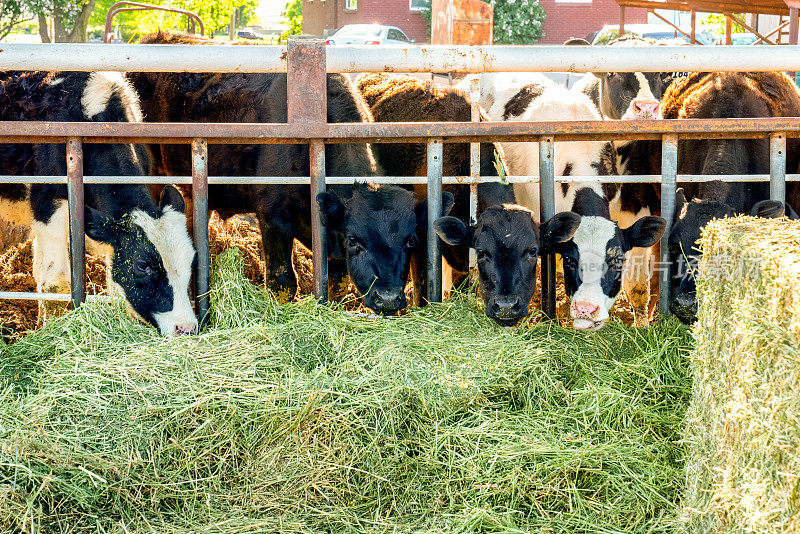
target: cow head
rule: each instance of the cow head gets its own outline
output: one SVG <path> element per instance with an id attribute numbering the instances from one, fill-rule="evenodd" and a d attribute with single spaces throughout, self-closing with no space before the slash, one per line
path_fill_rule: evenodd
<path id="1" fill-rule="evenodd" d="M 695 276 L 697 265 L 702 255 L 698 245 L 703 227 L 712 220 L 737 215 L 729 205 L 713 200 L 695 200 L 687 202 L 683 190 L 679 188 L 676 193 L 676 204 L 675 221 L 668 238 L 670 261 L 673 268 L 672 295 L 670 303 L 670 311 L 684 323 L 689 324 L 695 321 L 697 312 Z M 749 215 L 767 218 L 778 218 L 788 213 L 784 204 L 778 201 L 767 200 L 756 203 Z"/>
<path id="2" fill-rule="evenodd" d="M 330 229 L 343 243 L 349 276 L 363 298 L 366 306 L 380 314 L 392 314 L 406 307 L 405 288 L 409 273 L 411 257 L 424 237 L 427 226 L 427 201 L 415 203 L 412 192 L 393 186 L 378 186 L 363 184 L 354 184 L 351 198 L 342 198 L 332 192 L 320 193 L 317 198 L 323 218 Z M 445 191 L 442 201 L 444 214 L 453 206 L 453 195 Z"/>
<path id="3" fill-rule="evenodd" d="M 475 226 L 468 226 L 455 217 L 443 217 L 434 222 L 434 227 L 438 235 L 447 243 L 455 246 L 466 245 L 476 250 L 480 290 L 486 305 L 486 315 L 501 325 L 510 327 L 528 314 L 528 306 L 536 286 L 537 259 L 540 252 L 570 239 L 580 223 L 580 216 L 572 212 L 559 213 L 538 228 L 530 211 L 520 206 L 507 204 L 492 206 L 482 213 Z"/>
<path id="4" fill-rule="evenodd" d="M 115 288 L 126 300 L 136 315 L 158 328 L 162 335 L 196 333 L 198 323 L 189 298 L 189 286 L 195 255 L 195 250 L 186 228 L 185 205 L 180 193 L 172 186 L 167 186 L 162 193 L 160 205 L 154 212 L 148 213 L 141 209 L 135 209 L 118 220 L 107 214 L 87 206 L 85 212 L 85 228 L 87 237 L 111 247 L 111 282 Z"/>
<path id="5" fill-rule="evenodd" d="M 583 215 L 580 224 L 571 239 L 555 247 L 562 257 L 566 292 L 570 300 L 570 312 L 576 329 L 597 329 L 603 326 L 620 291 L 626 252 L 635 247 L 650 247 L 662 237 L 667 222 L 659 217 L 648 216 L 641 218 L 628 228 L 620 229 L 617 224 L 605 217 Z"/>

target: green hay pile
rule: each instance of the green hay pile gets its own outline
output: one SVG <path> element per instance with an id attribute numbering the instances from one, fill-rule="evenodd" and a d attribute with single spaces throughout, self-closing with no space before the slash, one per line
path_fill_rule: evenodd
<path id="1" fill-rule="evenodd" d="M 696 348 L 692 358 L 693 394 L 687 420 L 688 433 L 686 519 L 687 531 L 700 533 L 779 532 L 800 532 L 800 223 L 786 220 L 770 220 L 743 217 L 712 222 L 705 228 L 702 241 L 704 255 L 699 267 L 698 294 L 700 305 L 699 319 L 694 328 Z"/>
<path id="2" fill-rule="evenodd" d="M 211 326 L 203 335 L 168 340 L 128 319 L 119 307 L 91 303 L 4 349 L 0 406 L 0 531 L 45 532 L 587 532 L 665 532 L 676 524 L 683 478 L 682 423 L 690 390 L 686 360 L 688 333 L 672 321 L 644 330 L 612 325 L 595 336 L 547 325 L 506 330 L 487 320 L 470 295 L 410 313 L 396 320 L 358 320 L 309 299 L 282 307 L 243 278 L 239 258 L 231 250 L 216 259 Z"/>

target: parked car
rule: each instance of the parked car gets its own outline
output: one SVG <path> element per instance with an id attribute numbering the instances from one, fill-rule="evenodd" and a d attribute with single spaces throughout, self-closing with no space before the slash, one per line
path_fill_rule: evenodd
<path id="1" fill-rule="evenodd" d="M 407 45 L 416 42 L 412 39 L 409 39 L 403 31 L 396 27 L 376 24 L 351 24 L 344 26 L 338 30 L 326 40 L 326 44 L 331 45 L 355 45 L 359 44 L 382 45 Z"/>
<path id="2" fill-rule="evenodd" d="M 731 33 L 731 45 L 750 45 L 756 42 L 759 38 L 755 34 L 748 32 L 741 32 L 737 33 Z M 724 45 L 725 40 L 725 36 L 722 36 L 721 40 Z M 762 41 L 758 44 L 764 44 L 764 41 Z"/>
<path id="3" fill-rule="evenodd" d="M 625 26 L 625 34 L 631 34 L 646 38 L 657 40 L 679 39 L 687 43 L 691 41 L 687 36 L 677 32 L 675 28 L 666 24 L 631 24 Z M 592 45 L 600 45 L 605 44 L 618 37 L 619 29 L 619 25 L 605 25 L 597 34 L 592 41 Z M 695 37 L 698 44 L 706 45 L 710 45 L 714 44 L 710 36 L 703 32 L 696 32 Z M 681 30 L 689 34 L 689 29 L 681 28 Z"/>
<path id="4" fill-rule="evenodd" d="M 237 31 L 237 37 L 240 38 L 254 40 L 263 40 L 264 36 L 257 33 L 251 30 L 247 29 L 241 29 Z"/>

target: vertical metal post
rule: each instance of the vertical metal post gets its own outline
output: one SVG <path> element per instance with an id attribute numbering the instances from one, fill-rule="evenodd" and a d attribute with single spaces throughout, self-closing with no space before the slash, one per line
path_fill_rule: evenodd
<path id="1" fill-rule="evenodd" d="M 439 238 L 435 232 L 433 224 L 435 220 L 442 216 L 442 186 L 443 164 L 443 144 L 441 139 L 430 139 L 427 144 L 427 196 L 428 222 L 427 235 L 428 257 L 428 302 L 442 302 L 442 262 Z"/>
<path id="2" fill-rule="evenodd" d="M 725 30 L 726 40 L 725 45 L 732 45 L 732 20 L 730 14 L 725 14 L 726 23 Z"/>
<path id="3" fill-rule="evenodd" d="M 327 124 L 327 114 L 326 55 L 324 41 L 320 39 L 297 40 L 291 38 L 287 45 L 288 54 L 287 73 L 287 97 L 288 123 L 305 124 L 310 126 Z M 327 283 L 327 231 L 322 221 L 316 199 L 316 195 L 326 190 L 325 179 L 324 143 L 318 139 L 309 142 L 310 174 L 311 178 L 310 197 L 312 229 L 313 285 L 315 297 L 322 302 L 326 302 L 328 298 Z"/>
<path id="4" fill-rule="evenodd" d="M 197 254 L 196 287 L 197 309 L 200 322 L 198 332 L 202 329 L 205 324 L 209 307 L 209 229 L 207 143 L 205 139 L 198 138 L 193 140 L 191 144 L 192 163 L 193 234 Z"/>
<path id="5" fill-rule="evenodd" d="M 618 33 L 618 37 L 622 37 L 624 35 L 625 29 L 625 7 L 624 5 L 620 5 L 620 17 Z"/>
<path id="6" fill-rule="evenodd" d="M 477 180 L 480 176 L 480 143 L 470 143 L 470 176 L 474 183 L 470 183 L 469 206 L 469 223 L 472 227 L 477 224 L 478 186 Z M 471 79 L 470 86 L 471 116 L 471 122 L 479 122 L 480 118 L 479 107 L 480 94 L 479 89 L 479 79 L 475 77 Z M 469 248 L 469 265 L 470 269 L 476 268 L 477 260 L 475 249 Z"/>
<path id="7" fill-rule="evenodd" d="M 85 212 L 83 174 L 83 159 L 82 142 L 80 138 L 68 138 L 66 152 L 68 181 L 67 188 L 69 219 L 69 225 L 71 273 L 70 285 L 72 302 L 74 307 L 78 307 L 85 301 L 86 289 L 85 264 L 85 229 L 84 218 Z"/>
<path id="8" fill-rule="evenodd" d="M 697 44 L 696 37 L 696 12 L 692 8 L 690 16 L 691 31 L 690 36 L 690 44 Z"/>
<path id="9" fill-rule="evenodd" d="M 540 224 L 555 216 L 555 187 L 554 164 L 554 143 L 552 137 L 543 136 L 539 140 L 539 167 L 540 189 Z M 556 272 L 555 258 L 554 254 L 543 254 L 542 259 L 542 294 L 541 298 L 543 314 L 548 318 L 555 318 L 556 310 L 555 272 Z"/>
<path id="10" fill-rule="evenodd" d="M 790 21 L 789 26 L 789 45 L 798 45 L 798 32 L 800 27 L 799 20 L 800 10 L 796 7 L 790 7 L 789 12 L 789 17 Z"/>
<path id="11" fill-rule="evenodd" d="M 311 222 L 312 238 L 313 293 L 318 300 L 323 303 L 328 301 L 328 290 L 327 239 L 320 212 L 316 200 L 316 195 L 326 190 L 325 175 L 325 150 L 324 143 L 320 140 L 312 140 L 309 145 L 310 153 L 310 166 L 312 213 Z"/>
<path id="12" fill-rule="evenodd" d="M 660 243 L 659 298 L 659 309 L 662 316 L 669 315 L 669 310 L 672 266 L 670 260 L 668 238 L 674 222 L 678 156 L 677 147 L 677 134 L 667 134 L 662 137 L 662 163 L 661 186 L 661 215 L 666 221 L 666 228 Z"/>
<path id="13" fill-rule="evenodd" d="M 783 131 L 770 134 L 770 199 L 785 202 L 785 196 L 786 184 L 785 180 L 786 170 L 786 135 Z"/>

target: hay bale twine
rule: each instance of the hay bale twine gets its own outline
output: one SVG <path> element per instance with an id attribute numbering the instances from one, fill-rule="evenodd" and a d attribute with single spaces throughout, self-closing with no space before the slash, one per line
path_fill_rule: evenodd
<path id="1" fill-rule="evenodd" d="M 705 228 L 701 244 L 704 255 L 700 262 L 697 280 L 699 315 L 693 331 L 697 343 L 692 357 L 693 393 L 687 416 L 687 492 L 683 517 L 685 530 L 692 533 L 765 532 L 800 532 L 800 223 L 784 219 L 774 220 L 739 217 L 714 221 Z"/>

